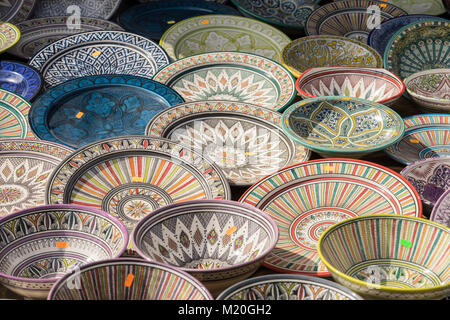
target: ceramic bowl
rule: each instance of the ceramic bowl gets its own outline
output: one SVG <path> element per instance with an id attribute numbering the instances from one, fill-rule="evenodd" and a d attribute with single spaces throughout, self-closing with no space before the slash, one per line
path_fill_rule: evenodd
<path id="1" fill-rule="evenodd" d="M 405 91 L 405 86 L 399 77 L 384 69 L 380 68 L 335 67 L 319 67 L 306 70 L 297 80 L 296 85 L 298 92 L 304 99 L 313 98 L 320 96 L 344 96 L 364 99 L 381 103 L 385 105 L 389 105 L 396 101 Z"/>
<path id="2" fill-rule="evenodd" d="M 429 206 L 434 206 L 437 201 L 444 192 L 450 188 L 450 156 L 443 156 L 439 157 L 431 158 L 416 161 L 410 164 L 399 173 L 406 178 L 415 188 L 418 192 L 421 198 L 423 203 Z"/>
<path id="3" fill-rule="evenodd" d="M 54 286 L 48 296 L 48 300 L 213 300 L 212 296 L 200 282 L 188 274 L 175 268 L 159 263 L 146 261 L 141 259 L 122 258 L 96 262 L 85 265 L 61 278 Z"/>
<path id="4" fill-rule="evenodd" d="M 450 156 L 450 114 L 424 114 L 422 115 L 417 115 L 404 118 L 405 129 L 403 137 L 396 143 L 385 149 L 386 154 L 397 161 L 407 165 L 417 160 L 442 156 Z"/>
<path id="5" fill-rule="evenodd" d="M 315 277 L 299 275 L 277 274 L 268 275 L 251 278 L 238 283 L 230 287 L 221 293 L 216 300 L 363 300 L 360 296 L 343 286 L 328 280 Z"/>
<path id="6" fill-rule="evenodd" d="M 446 191 L 445 191 L 437 201 L 434 207 L 430 217 L 430 220 L 441 224 L 450 228 L 450 189 Z"/>
<path id="7" fill-rule="evenodd" d="M 404 82 L 408 93 L 412 100 L 426 110 L 438 112 L 450 113 L 450 68 L 446 69 L 435 69 L 427 70 L 415 73 L 406 78 Z"/>
<path id="8" fill-rule="evenodd" d="M 403 120 L 398 114 L 386 106 L 371 101 L 360 99 L 336 96 L 337 97 L 322 97 L 306 99 L 291 106 L 283 113 L 282 126 L 285 133 L 295 141 L 325 157 L 330 156 L 339 156 L 355 158 L 383 149 L 397 142 L 402 137 L 404 130 Z"/>
<path id="9" fill-rule="evenodd" d="M 411 23 L 398 30 L 391 38 L 386 47 L 384 55 L 384 67 L 398 76 L 403 80 L 415 73 L 430 69 L 435 69 L 450 68 L 450 59 L 448 59 L 448 52 L 450 49 L 450 32 L 448 32 L 450 25 L 450 21 L 446 20 L 425 20 Z"/>
<path id="10" fill-rule="evenodd" d="M 105 212 L 81 206 L 67 205 L 50 205 L 48 206 L 40 206 L 20 211 L 0 219 L 0 283 L 12 291 L 27 298 L 36 299 L 45 299 L 54 283 L 65 274 L 78 266 L 91 262 L 119 257 L 125 250 L 128 243 L 128 233 L 122 223 Z"/>
<path id="11" fill-rule="evenodd" d="M 366 298 L 398 300 L 412 299 L 416 300 L 431 299 L 441 299 L 450 294 L 450 275 L 449 271 L 450 259 L 448 248 L 450 241 L 450 229 L 442 225 L 424 219 L 394 215 L 373 215 L 348 219 L 332 226 L 323 233 L 319 241 L 318 248 L 320 257 L 327 267 L 335 281 Z"/>
<path id="12" fill-rule="evenodd" d="M 445 8 L 443 3 L 449 0 L 425 0 L 427 1 L 419 0 L 390 0 L 390 2 L 402 8 L 411 15 L 416 14 L 440 15 L 445 14 Z"/>
<path id="13" fill-rule="evenodd" d="M 188 201 L 167 206 L 159 209 L 140 221 L 134 229 L 131 238 L 136 252 L 145 259 L 165 263 L 187 272 L 202 282 L 215 297 L 226 288 L 235 283 L 246 279 L 256 271 L 266 256 L 274 247 L 278 239 L 278 229 L 276 225 L 268 215 L 260 210 L 250 206 L 232 201 L 216 200 L 202 200 L 198 201 Z"/>
<path id="14" fill-rule="evenodd" d="M 341 36 L 366 43 L 371 30 L 376 28 L 376 23 L 379 24 L 387 20 L 408 14 L 404 10 L 390 3 L 374 0 L 343 0 L 324 4 L 313 12 L 308 18 L 305 27 L 305 31 L 307 35 L 328 35 Z M 370 8 L 375 6 L 379 8 L 377 20 L 373 19 L 374 13 Z"/>
<path id="15" fill-rule="evenodd" d="M 317 67 L 342 66 L 353 67 L 364 67 L 383 68 L 383 59 L 376 50 L 359 41 L 337 36 L 318 35 L 320 36 L 310 36 L 304 37 L 291 41 L 283 50 L 281 56 L 281 61 L 292 73 L 297 78 L 305 71 L 310 68 Z"/>

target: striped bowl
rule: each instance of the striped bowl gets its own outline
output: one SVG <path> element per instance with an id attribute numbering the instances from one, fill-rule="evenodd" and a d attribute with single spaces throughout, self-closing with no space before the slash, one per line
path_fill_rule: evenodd
<path id="1" fill-rule="evenodd" d="M 212 296 L 202 284 L 190 275 L 175 268 L 159 263 L 130 258 L 121 258 L 96 262 L 85 265 L 60 279 L 54 286 L 48 296 L 47 300 L 213 300 Z"/>
<path id="2" fill-rule="evenodd" d="M 335 281 L 358 293 L 365 298 L 378 299 L 405 300 L 440 299 L 444 298 L 450 294 L 450 257 L 449 253 L 450 229 L 444 226 L 425 219 L 395 215 L 376 215 L 374 216 L 364 216 L 348 219 L 332 226 L 323 233 L 318 244 L 318 251 L 322 261 L 327 267 Z"/>

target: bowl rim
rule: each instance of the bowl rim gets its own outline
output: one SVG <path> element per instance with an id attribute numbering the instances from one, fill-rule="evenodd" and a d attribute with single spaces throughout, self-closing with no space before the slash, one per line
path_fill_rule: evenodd
<path id="1" fill-rule="evenodd" d="M 359 154 L 364 154 L 382 150 L 400 141 L 405 131 L 405 125 L 402 117 L 392 109 L 379 103 L 363 99 L 340 96 L 322 96 L 320 97 L 305 99 L 290 106 L 283 114 L 281 123 L 283 130 L 291 139 L 309 149 L 320 152 L 332 154 L 348 154 L 352 155 Z M 358 150 L 350 150 L 318 146 L 310 143 L 305 139 L 300 139 L 287 123 L 289 122 L 288 117 L 293 110 L 300 106 L 319 101 L 332 101 L 330 100 L 353 101 L 363 103 L 367 105 L 370 105 L 390 114 L 397 119 L 400 125 L 399 130 L 396 137 L 385 143 L 384 144 Z"/>
<path id="2" fill-rule="evenodd" d="M 126 228 L 120 220 L 111 215 L 107 212 L 94 208 L 86 206 L 71 204 L 46 204 L 48 205 L 37 206 L 18 211 L 6 216 L 0 218 L 0 225 L 6 221 L 10 219 L 24 214 L 28 214 L 34 212 L 38 212 L 44 210 L 51 210 L 53 209 L 58 210 L 62 209 L 71 210 L 80 210 L 89 211 L 104 217 L 114 222 L 119 229 L 121 230 L 124 237 L 124 243 L 121 250 L 114 256 L 118 258 L 127 250 L 129 239 L 129 234 Z M 0 271 L 0 278 L 4 278 L 16 281 L 30 283 L 55 283 L 61 277 L 51 278 L 26 278 L 17 276 L 13 276 Z M 26 289 L 29 290 L 34 290 L 32 289 Z"/>
<path id="3" fill-rule="evenodd" d="M 435 203 L 431 213 L 430 216 L 430 221 L 435 221 L 433 222 L 439 223 L 434 220 L 439 208 L 439 207 L 444 200 L 444 199 L 449 197 L 450 193 L 450 189 L 445 190 L 443 193 L 438 199 Z"/>
<path id="4" fill-rule="evenodd" d="M 309 282 L 315 284 L 322 285 L 326 285 L 339 290 L 343 291 L 350 296 L 352 296 L 353 300 L 364 300 L 360 295 L 346 287 L 336 282 L 323 278 L 315 276 L 311 276 L 300 274 L 290 274 L 287 273 L 283 274 L 270 274 L 249 278 L 232 285 L 223 291 L 217 296 L 216 300 L 225 300 L 226 297 L 233 294 L 237 291 L 241 289 L 249 288 L 256 284 L 260 282 L 276 282 L 284 280 L 287 281 L 293 280 L 300 283 Z"/>
<path id="5" fill-rule="evenodd" d="M 308 93 L 302 89 L 302 83 L 304 77 L 310 74 L 319 74 L 319 75 L 328 70 L 330 73 L 327 77 L 333 76 L 339 74 L 344 74 L 350 71 L 351 69 L 363 71 L 372 71 L 377 72 L 383 78 L 385 78 L 385 81 L 396 82 L 399 86 L 396 87 L 399 88 L 400 92 L 390 97 L 380 100 L 374 101 L 381 104 L 385 102 L 389 102 L 394 100 L 398 98 L 403 94 L 406 89 L 404 82 L 396 75 L 389 71 L 383 68 L 369 67 L 363 67 L 331 66 L 329 67 L 313 67 L 306 70 L 297 78 L 295 85 L 298 92 L 302 95 L 306 97 L 313 98 L 319 97 Z M 362 71 L 361 76 L 366 75 Z"/>
<path id="6" fill-rule="evenodd" d="M 131 264 L 135 263 L 144 264 L 148 267 L 156 267 L 160 269 L 169 269 L 165 271 L 181 273 L 185 278 L 189 279 L 193 286 L 197 288 L 208 300 L 214 300 L 213 296 L 209 291 L 204 285 L 204 284 L 188 273 L 173 266 L 164 263 L 142 259 L 130 257 L 119 257 L 117 258 L 100 260 L 86 264 L 82 265 L 79 270 L 81 272 L 87 269 L 96 269 L 96 267 L 100 267 L 106 265 L 115 265 L 123 263 L 126 264 Z M 72 272 L 67 273 L 62 277 L 57 280 L 48 293 L 47 300 L 52 300 L 55 293 L 65 282 L 65 281 L 75 273 L 75 270 L 70 271 Z"/>
<path id="7" fill-rule="evenodd" d="M 363 286 L 384 292 L 401 293 L 418 293 L 436 291 L 441 289 L 450 288 L 450 282 L 442 285 L 423 288 L 399 288 L 382 285 L 374 284 L 357 279 L 346 274 L 338 270 L 327 260 L 325 258 L 322 251 L 322 244 L 326 236 L 344 224 L 358 220 L 383 218 L 398 219 L 403 219 L 413 221 L 417 223 L 427 223 L 433 225 L 437 228 L 447 229 L 447 233 L 450 233 L 450 229 L 443 225 L 427 219 L 402 215 L 388 214 L 376 214 L 374 215 L 367 215 L 350 218 L 334 224 L 324 231 L 319 239 L 317 246 L 317 250 L 321 260 L 331 272 L 333 274 L 337 274 L 339 277 L 359 286 Z"/>
<path id="8" fill-rule="evenodd" d="M 272 227 L 273 235 L 273 243 L 268 246 L 268 248 L 260 253 L 259 256 L 249 261 L 219 268 L 209 269 L 197 269 L 172 266 L 189 273 L 192 272 L 203 274 L 207 274 L 235 269 L 250 265 L 262 259 L 274 249 L 278 241 L 279 235 L 278 226 L 272 218 L 265 212 L 260 209 L 245 203 L 243 203 L 231 200 L 225 200 L 206 199 L 202 200 L 193 200 L 180 202 L 171 204 L 157 209 L 139 221 L 132 230 L 130 238 L 133 248 L 139 256 L 146 260 L 155 261 L 147 256 L 136 242 L 136 238 L 138 234 L 142 233 L 145 229 L 142 230 L 148 222 L 148 220 L 152 220 L 156 214 L 165 214 L 168 210 L 169 215 L 173 209 L 181 208 L 197 204 L 201 204 L 205 207 L 214 207 L 218 205 L 223 206 L 233 206 L 250 212 L 265 222 Z"/>
<path id="9" fill-rule="evenodd" d="M 431 74 L 448 74 L 450 77 L 450 68 L 440 68 L 438 69 L 434 69 L 424 70 L 414 73 L 407 77 L 404 81 L 406 89 L 409 95 L 419 100 L 432 103 L 443 103 L 447 102 L 450 106 L 450 99 L 439 98 L 429 97 L 417 93 L 408 87 L 408 84 L 413 80 L 424 75 Z"/>

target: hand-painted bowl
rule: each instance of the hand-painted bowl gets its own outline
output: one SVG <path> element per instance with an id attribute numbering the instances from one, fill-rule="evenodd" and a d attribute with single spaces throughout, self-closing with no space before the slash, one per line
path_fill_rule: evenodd
<path id="1" fill-rule="evenodd" d="M 352 218 L 341 222 L 332 226 L 323 233 L 319 241 L 318 248 L 319 254 L 335 281 L 366 298 L 404 300 L 442 299 L 450 294 L 450 256 L 448 252 L 450 240 L 450 229 L 444 226 L 425 219 L 393 215 L 374 215 Z"/>
<path id="2" fill-rule="evenodd" d="M 405 86 L 399 77 L 384 69 L 380 68 L 336 67 L 319 67 L 306 70 L 297 80 L 296 85 L 298 92 L 304 99 L 313 98 L 320 96 L 344 96 L 369 100 L 388 105 L 393 103 L 402 95 L 405 90 Z"/>
<path id="3" fill-rule="evenodd" d="M 330 156 L 338 156 L 358 158 L 369 153 L 381 150 L 397 142 L 402 137 L 404 130 L 403 120 L 396 112 L 381 104 L 367 100 L 337 96 L 306 99 L 291 106 L 283 113 L 282 126 L 285 133 L 295 141 L 325 157 Z"/>
<path id="4" fill-rule="evenodd" d="M 417 72 L 432 69 L 450 68 L 450 59 L 448 59 L 448 53 L 450 49 L 450 21 L 446 20 L 439 20 L 427 20 L 414 22 L 407 25 L 398 30 L 391 38 L 385 49 L 384 58 L 384 67 L 388 70 L 399 76 L 402 80 Z"/>
<path id="5" fill-rule="evenodd" d="M 446 190 L 437 201 L 431 213 L 430 220 L 441 224 L 450 228 L 450 189 Z"/>
<path id="6" fill-rule="evenodd" d="M 328 35 L 341 36 L 366 43 L 368 38 L 369 32 L 382 22 L 397 17 L 407 15 L 406 11 L 392 4 L 385 1 L 369 0 L 343 0 L 324 4 L 313 12 L 308 18 L 305 27 L 305 31 L 307 35 Z M 379 8 L 376 12 L 377 18 L 374 19 L 375 12 L 372 8 Z"/>
<path id="7" fill-rule="evenodd" d="M 427 70 L 415 73 L 406 78 L 404 81 L 407 91 L 411 99 L 427 111 L 428 110 L 439 112 L 450 113 L 450 68 L 445 69 L 435 69 Z"/>
<path id="8" fill-rule="evenodd" d="M 415 187 L 421 198 L 423 203 L 429 206 L 434 206 L 440 197 L 446 190 L 450 189 L 450 156 L 443 156 L 439 157 L 431 158 L 416 161 L 410 164 L 399 173 L 404 177 Z"/>
<path id="9" fill-rule="evenodd" d="M 283 50 L 281 56 L 281 61 L 292 73 L 297 78 L 305 71 L 310 68 L 317 67 L 339 66 L 356 67 L 364 67 L 383 68 L 383 59 L 376 50 L 359 41 L 353 40 L 345 37 L 326 35 L 320 35 L 318 36 L 310 36 L 304 37 L 291 41 Z"/>
<path id="10" fill-rule="evenodd" d="M 363 300 L 360 296 L 343 286 L 332 281 L 315 277 L 299 275 L 277 274 L 272 274 L 261 276 L 248 279 L 235 284 L 223 291 L 217 298 L 217 300 Z"/>
<path id="11" fill-rule="evenodd" d="M 247 278 L 256 271 L 266 256 L 274 247 L 278 239 L 278 228 L 271 218 L 264 212 L 251 206 L 233 201 L 217 200 L 201 200 L 197 201 L 188 201 L 171 205 L 158 209 L 140 221 L 134 229 L 131 238 L 136 252 L 143 258 L 168 264 L 187 272 L 202 282 L 211 293 L 215 296 L 231 285 Z"/>
<path id="12" fill-rule="evenodd" d="M 422 115 L 417 115 L 404 118 L 405 130 L 402 138 L 396 143 L 385 149 L 386 154 L 395 160 L 407 165 L 417 160 L 442 156 L 450 155 L 450 114 L 424 114 Z"/>
<path id="13" fill-rule="evenodd" d="M 53 287 L 48 296 L 47 300 L 213 300 L 212 296 L 200 282 L 188 274 L 175 268 L 160 263 L 130 258 L 121 258 L 95 262 L 82 266 L 61 278 Z"/>
<path id="14" fill-rule="evenodd" d="M 119 257 L 125 250 L 128 243 L 128 232 L 122 223 L 105 212 L 87 207 L 71 205 L 50 205 L 48 206 L 40 206 L 20 211 L 0 219 L 0 283 L 12 291 L 27 298 L 36 299 L 45 299 L 55 282 L 72 269 L 89 262 Z"/>

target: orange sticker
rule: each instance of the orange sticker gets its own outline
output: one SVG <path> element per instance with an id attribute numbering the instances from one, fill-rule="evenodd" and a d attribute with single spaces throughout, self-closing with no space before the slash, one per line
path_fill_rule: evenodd
<path id="1" fill-rule="evenodd" d="M 210 21 L 206 19 L 206 20 L 201 21 L 201 24 L 204 25 L 209 24 Z"/>
<path id="2" fill-rule="evenodd" d="M 143 180 L 143 177 L 133 177 L 132 180 L 134 182 L 143 182 L 144 178 Z"/>
<path id="3" fill-rule="evenodd" d="M 78 112 L 76 116 L 77 119 L 78 117 L 78 119 L 82 117 L 84 114 L 83 112 Z"/>
<path id="4" fill-rule="evenodd" d="M 58 248 L 67 248 L 69 245 L 69 243 L 67 242 L 57 242 L 56 245 Z"/>
<path id="5" fill-rule="evenodd" d="M 92 56 L 96 57 L 101 54 L 101 51 L 99 50 L 94 52 L 93 51 Z"/>
<path id="6" fill-rule="evenodd" d="M 419 143 L 419 140 L 415 139 L 410 139 L 410 142 L 413 143 Z"/>
<path id="7" fill-rule="evenodd" d="M 130 287 L 131 286 L 134 279 L 134 275 L 132 274 L 128 274 L 126 279 L 125 284 L 126 287 Z"/>
<path id="8" fill-rule="evenodd" d="M 235 226 L 230 227 L 226 232 L 226 235 L 230 236 L 232 234 L 237 231 L 237 227 Z"/>

